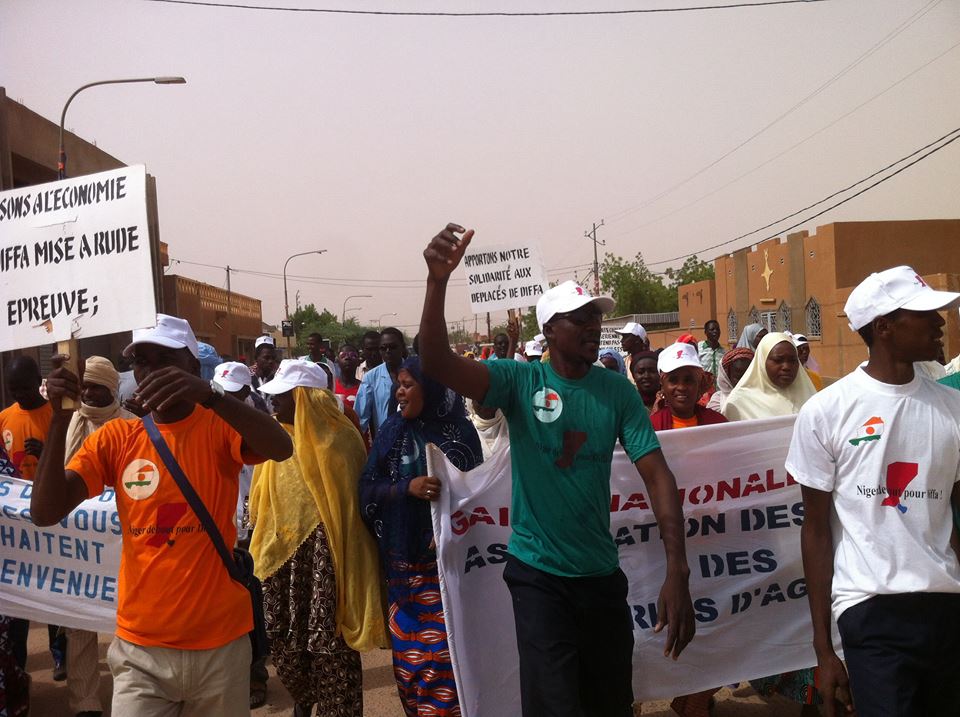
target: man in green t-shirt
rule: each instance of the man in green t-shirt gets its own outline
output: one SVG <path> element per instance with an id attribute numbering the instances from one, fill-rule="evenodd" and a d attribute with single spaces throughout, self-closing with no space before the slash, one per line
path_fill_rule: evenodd
<path id="1" fill-rule="evenodd" d="M 627 584 L 610 531 L 610 470 L 615 443 L 619 440 L 646 483 L 663 540 L 667 561 L 666 578 L 659 598 L 657 631 L 669 627 L 665 654 L 677 658 L 695 631 L 684 543 L 684 521 L 675 480 L 664 459 L 641 398 L 624 377 L 593 365 L 598 357 L 602 312 L 613 310 L 613 301 L 605 296 L 595 298 L 571 281 L 544 292 L 537 304 L 537 318 L 552 356 L 549 364 L 503 361 L 482 364 L 450 352 L 443 311 L 448 277 L 459 264 L 474 232 L 450 223 L 430 243 L 424 253 L 429 271 L 420 331 L 421 360 L 425 373 L 461 394 L 502 410 L 510 427 L 513 484 L 509 554 L 504 573 L 513 601 L 519 654 L 522 710 L 526 717 L 585 715 L 600 717 L 631 717 L 633 625 L 627 601 Z"/>

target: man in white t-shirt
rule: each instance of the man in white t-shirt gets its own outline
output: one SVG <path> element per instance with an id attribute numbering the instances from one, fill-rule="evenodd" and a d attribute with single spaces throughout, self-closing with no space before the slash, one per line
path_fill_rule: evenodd
<path id="1" fill-rule="evenodd" d="M 944 320 L 937 311 L 960 305 L 960 294 L 932 290 L 912 268 L 902 266 L 869 276 L 853 290 L 845 307 L 847 319 L 869 347 L 869 361 L 810 399 L 798 415 L 785 468 L 802 486 L 805 519 L 802 531 L 802 552 L 820 674 L 819 687 L 829 717 L 853 706 L 860 717 L 899 716 L 945 717 L 960 714 L 960 545 L 952 522 L 951 507 L 960 503 L 960 393 L 914 373 L 914 362 L 932 360 L 941 351 Z M 847 667 L 834 652 L 831 636 L 831 596 Z"/>

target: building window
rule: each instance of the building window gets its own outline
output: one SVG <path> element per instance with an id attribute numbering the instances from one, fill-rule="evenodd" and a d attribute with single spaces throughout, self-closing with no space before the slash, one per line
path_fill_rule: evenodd
<path id="1" fill-rule="evenodd" d="M 748 323 L 762 324 L 760 313 L 758 311 L 755 307 L 752 307 L 749 312 L 748 317 Z"/>
<path id="2" fill-rule="evenodd" d="M 807 335 L 808 337 L 822 337 L 822 332 L 821 308 L 818 301 L 812 296 L 808 301 L 805 308 Z"/>
<path id="3" fill-rule="evenodd" d="M 781 302 L 777 312 L 776 322 L 777 330 L 783 332 L 792 331 L 792 317 L 790 308 L 785 302 Z"/>
<path id="4" fill-rule="evenodd" d="M 738 339 L 738 323 L 736 314 L 732 308 L 730 308 L 727 315 L 727 320 L 728 342 L 731 344 L 735 344 Z"/>
<path id="5" fill-rule="evenodd" d="M 777 326 L 777 313 L 772 311 L 770 312 L 764 312 L 761 314 L 758 322 L 769 332 L 774 332 L 778 331 Z"/>

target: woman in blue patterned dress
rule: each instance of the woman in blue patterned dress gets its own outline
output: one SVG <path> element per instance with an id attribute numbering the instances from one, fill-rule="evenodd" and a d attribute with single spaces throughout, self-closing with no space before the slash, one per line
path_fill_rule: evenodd
<path id="1" fill-rule="evenodd" d="M 425 445 L 433 442 L 459 470 L 469 471 L 483 460 L 478 433 L 467 417 L 462 398 L 422 374 L 418 357 L 405 360 L 398 374 L 397 400 L 399 412 L 390 416 L 378 432 L 360 483 L 360 503 L 363 517 L 378 543 L 388 582 L 389 626 L 392 641 L 394 672 L 403 708 L 407 717 L 458 717 L 461 713 L 448 647 L 429 502 L 438 498 L 441 487 L 437 479 L 427 475 Z"/>

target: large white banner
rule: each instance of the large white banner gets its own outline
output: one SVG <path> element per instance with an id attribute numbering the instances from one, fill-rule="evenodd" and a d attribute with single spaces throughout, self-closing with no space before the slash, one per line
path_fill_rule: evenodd
<path id="1" fill-rule="evenodd" d="M 107 489 L 98 497 L 84 501 L 61 522 L 51 527 L 39 528 L 30 521 L 30 502 L 31 482 L 15 478 L 1 478 L 0 483 L 0 614 L 105 633 L 114 633 L 116 621 L 117 583 L 121 543 L 121 530 L 112 489 Z"/>
<path id="2" fill-rule="evenodd" d="M 146 200 L 146 173 L 142 164 L 81 177 L 0 192 L 0 351 L 153 326 L 156 319 L 156 312 Z"/>
<path id="3" fill-rule="evenodd" d="M 687 549 L 698 634 L 676 663 L 662 656 L 667 633 L 654 634 L 657 598 L 665 572 L 664 553 L 646 489 L 630 459 L 618 448 L 612 467 L 611 530 L 619 546 L 621 566 L 630 583 L 628 599 L 634 619 L 634 689 L 637 700 L 663 699 L 816 664 L 800 552 L 801 497 L 799 487 L 785 474 L 784 463 L 795 419 L 788 417 L 658 433 L 666 458 L 678 480 L 687 524 Z M 519 702 L 518 666 L 511 600 L 501 576 L 508 542 L 511 489 L 510 450 L 500 451 L 471 473 L 459 473 L 430 445 L 428 470 L 442 480 L 445 487 L 434 513 L 446 621 L 464 717 L 496 717 L 517 714 Z"/>

